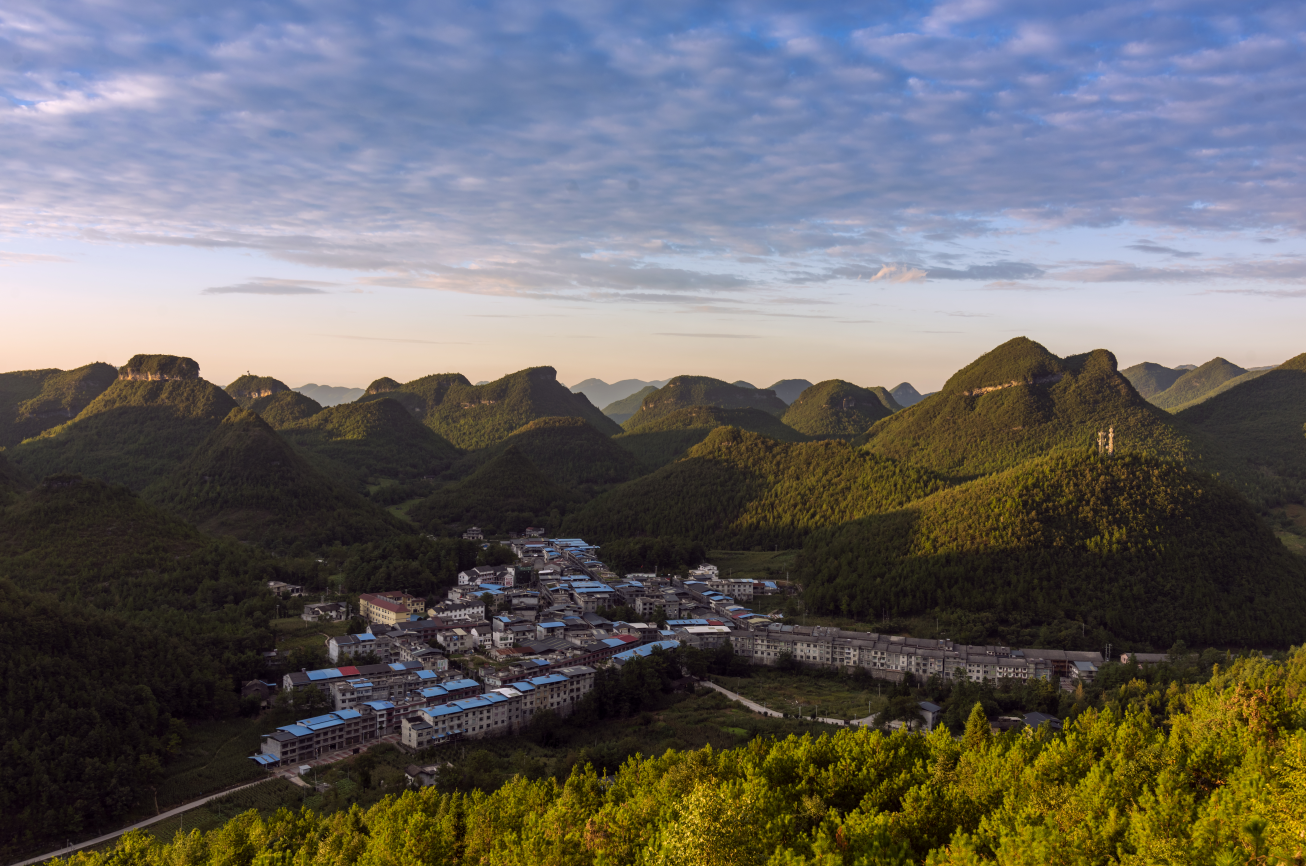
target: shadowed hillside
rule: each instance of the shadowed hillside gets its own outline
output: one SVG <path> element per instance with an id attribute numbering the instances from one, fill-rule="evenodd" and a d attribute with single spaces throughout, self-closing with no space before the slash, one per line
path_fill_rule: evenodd
<path id="1" fill-rule="evenodd" d="M 924 399 L 924 396 L 919 393 L 910 383 L 904 382 L 890 390 L 890 394 L 901 407 L 906 408 L 914 405 Z"/>
<path id="2" fill-rule="evenodd" d="M 795 547 L 812 530 L 895 508 L 943 488 L 947 483 L 933 473 L 860 451 L 842 442 L 784 443 L 730 426 L 715 429 L 683 459 L 600 496 L 566 519 L 564 531 L 601 541 L 638 536 L 687 538 L 718 548 Z"/>
<path id="3" fill-rule="evenodd" d="M 588 422 L 580 418 L 543 418 L 532 422 L 514 433 L 502 442 L 469 455 L 454 468 L 455 476 L 469 474 L 510 448 L 516 449 L 543 475 L 562 486 L 591 494 L 639 476 L 645 471 L 639 460 L 629 451 L 617 444 L 617 440 L 599 432 Z"/>
<path id="4" fill-rule="evenodd" d="M 608 417 L 618 424 L 622 424 L 638 411 L 645 397 L 656 392 L 659 386 L 648 385 L 633 394 L 605 405 L 602 411 Z"/>
<path id="5" fill-rule="evenodd" d="M 357 400 L 364 395 L 365 389 L 340 386 L 332 386 L 310 383 L 293 389 L 293 390 L 308 397 L 324 407 L 328 407 Z"/>
<path id="6" fill-rule="evenodd" d="M 1306 354 L 1301 354 L 1273 369 L 1183 411 L 1176 417 L 1219 441 L 1224 449 L 1259 472 L 1267 472 L 1298 482 L 1306 482 L 1306 439 L 1303 435 L 1303 427 L 1306 423 Z"/>
<path id="7" fill-rule="evenodd" d="M 364 542 L 395 534 L 401 529 L 398 520 L 361 496 L 336 486 L 311 466 L 252 410 L 236 408 L 189 458 L 169 476 L 146 491 L 148 499 L 194 523 L 209 533 L 271 544 L 303 544 L 311 547 Z"/>
<path id="8" fill-rule="evenodd" d="M 191 359 L 168 356 L 137 356 L 118 373 L 120 378 L 71 420 L 11 449 L 10 457 L 31 476 L 36 478 L 59 473 L 76 473 L 140 489 L 168 474 L 185 460 L 237 405 L 233 399 L 218 387 L 198 377 L 199 366 Z"/>
<path id="9" fill-rule="evenodd" d="M 687 407 L 704 406 L 728 409 L 759 409 L 780 418 L 788 406 L 771 391 L 739 386 L 708 377 L 694 376 L 677 376 L 655 392 L 645 397 L 638 411 L 621 426 L 628 432 L 634 432 L 657 420 Z"/>
<path id="10" fill-rule="evenodd" d="M 532 421 L 547 417 L 580 417 L 610 436 L 621 430 L 582 394 L 576 394 L 559 384 L 553 367 L 536 367 L 514 373 L 493 382 L 472 386 L 462 374 L 437 374 L 400 385 L 389 378 L 375 381 L 360 402 L 386 398 L 396 400 L 432 429 L 460 449 L 482 448 L 500 441 Z"/>
<path id="11" fill-rule="evenodd" d="M 319 403 L 309 397 L 297 392 L 288 390 L 253 400 L 247 407 L 256 412 L 275 429 L 280 429 L 313 416 L 324 409 Z"/>
<path id="12" fill-rule="evenodd" d="M 804 391 L 813 386 L 811 382 L 805 379 L 787 379 L 776 382 L 765 390 L 771 390 L 784 402 L 791 405 Z"/>
<path id="13" fill-rule="evenodd" d="M 448 468 L 459 454 L 447 440 L 430 430 L 395 400 L 383 398 L 331 407 L 281 429 L 281 435 L 311 458 L 319 468 L 341 483 L 356 488 L 371 478 L 408 478 L 436 475 Z"/>
<path id="14" fill-rule="evenodd" d="M 732 426 L 785 442 L 806 442 L 808 437 L 789 427 L 772 414 L 756 408 L 725 409 L 708 406 L 689 406 L 659 417 L 636 430 L 614 437 L 613 441 L 634 454 L 646 468 L 652 469 L 672 462 L 708 437 L 712 430 L 726 426 Z"/>
<path id="15" fill-rule="evenodd" d="M 894 413 L 884 402 L 893 399 L 886 392 L 882 395 L 841 380 L 829 380 L 808 388 L 794 401 L 781 419 L 785 424 L 806 435 L 815 438 L 852 438 L 865 432 L 873 423 Z"/>
<path id="16" fill-rule="evenodd" d="M 834 615 L 870 618 L 962 612 L 987 618 L 995 637 L 1027 625 L 1067 618 L 1124 638 L 1166 647 L 1177 638 L 1198 645 L 1273 644 L 1296 639 L 1306 625 L 1306 566 L 1280 544 L 1251 507 L 1231 489 L 1172 464 L 1138 456 L 1102 459 L 1094 455 L 1054 455 L 932 496 L 903 509 L 812 534 L 800 558 L 808 609 Z"/>
<path id="17" fill-rule="evenodd" d="M 625 379 L 609 384 L 600 379 L 590 378 L 570 387 L 572 393 L 583 393 L 594 406 L 606 407 L 613 403 L 623 400 L 636 393 L 650 387 L 655 390 L 666 384 L 666 380 L 647 381 L 636 379 Z"/>
<path id="18" fill-rule="evenodd" d="M 518 532 L 532 525 L 557 526 L 565 509 L 577 500 L 577 495 L 547 477 L 514 445 L 508 445 L 465 479 L 447 486 L 411 508 L 408 515 L 420 526 L 436 534 L 460 534 L 473 524 L 493 534 Z"/>
<path id="19" fill-rule="evenodd" d="M 1169 388 L 1149 398 L 1150 402 L 1164 409 L 1173 411 L 1182 406 L 1194 403 L 1229 381 L 1242 376 L 1249 371 L 1218 357 L 1195 369 L 1183 373 Z"/>
<path id="20" fill-rule="evenodd" d="M 21 371 L 0 374 L 0 448 L 13 446 L 48 429 L 70 420 L 113 384 L 118 375 L 117 369 L 105 363 L 96 363 L 67 371 L 52 369 Z"/>
<path id="21" fill-rule="evenodd" d="M 1168 368 L 1161 365 L 1149 362 L 1144 362 L 1121 371 L 1121 375 L 1125 377 L 1145 399 L 1150 399 L 1166 390 L 1185 374 L 1186 370 Z"/>

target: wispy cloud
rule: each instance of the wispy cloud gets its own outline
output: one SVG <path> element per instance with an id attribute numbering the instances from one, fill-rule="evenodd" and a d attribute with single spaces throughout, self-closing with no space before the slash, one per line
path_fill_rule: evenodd
<path id="1" fill-rule="evenodd" d="M 327 289 L 340 285 L 335 283 L 315 281 L 303 281 L 269 278 L 258 278 L 247 282 L 232 285 L 206 288 L 200 293 L 206 295 L 220 295 L 239 294 L 279 296 L 328 294 Z"/>
<path id="2" fill-rule="evenodd" d="M 1136 243 L 1127 245 L 1127 248 L 1141 252 L 1164 255 L 1167 255 L 1178 258 L 1192 258 L 1199 257 L 1201 253 L 1190 251 L 1185 251 L 1153 243 L 1149 241 L 1143 241 Z"/>
<path id="3" fill-rule="evenodd" d="M 67 263 L 71 260 L 62 257 L 53 255 L 22 253 L 0 251 L 0 265 L 51 263 Z"/>
<path id="4" fill-rule="evenodd" d="M 1049 292 L 1066 291 L 1070 287 L 1062 286 L 1047 286 L 1007 280 L 991 282 L 979 288 L 986 291 L 1007 291 L 1030 292 Z"/>
<path id="5" fill-rule="evenodd" d="M 715 333 L 680 332 L 657 332 L 656 335 L 663 336 L 696 338 L 717 339 L 753 339 L 760 338 L 762 335 L 744 334 Z"/>
<path id="6" fill-rule="evenodd" d="M 317 334 L 314 336 L 328 337 L 338 339 L 361 341 L 416 344 L 431 345 L 476 345 L 475 343 L 443 341 L 435 341 L 409 338 L 354 335 L 340 334 Z"/>

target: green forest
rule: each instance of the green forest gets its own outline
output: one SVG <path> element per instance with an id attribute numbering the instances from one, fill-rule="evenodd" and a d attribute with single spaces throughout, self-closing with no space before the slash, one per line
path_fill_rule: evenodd
<path id="1" fill-rule="evenodd" d="M 386 797 L 375 805 L 324 815 L 308 811 L 247 812 L 215 830 L 160 841 L 141 833 L 129 836 L 113 851 L 78 854 L 67 861 L 74 866 L 187 863 L 232 866 L 269 862 L 647 864 L 661 866 L 776 866 L 1044 864 L 1299 864 L 1306 855 L 1306 653 L 1298 649 L 1285 663 L 1242 658 L 1199 685 L 1153 684 L 1138 678 L 1111 690 L 1100 708 L 1085 709 L 1057 733 L 1045 726 L 994 734 L 978 702 L 957 737 L 944 725 L 927 736 L 859 728 L 814 735 L 754 738 L 740 747 L 634 755 L 608 776 L 603 767 L 577 766 L 566 780 L 517 775 L 493 792 L 444 790 L 439 786 Z"/>
<path id="2" fill-rule="evenodd" d="M 1176 645 L 1285 649 L 1306 630 L 1306 565 L 1279 541 L 1306 483 L 1306 358 L 1224 379 L 1173 413 L 1147 401 L 1185 378 L 1143 365 L 1122 373 L 1104 349 L 1062 359 L 1022 337 L 1003 344 L 954 375 L 940 392 L 904 409 L 886 391 L 833 380 L 809 387 L 789 405 L 769 391 L 688 375 L 644 395 L 623 428 L 559 383 L 552 367 L 530 368 L 478 387 L 457 373 L 375 382 L 357 402 L 325 409 L 269 376 L 245 376 L 223 389 L 205 381 L 191 358 L 139 355 L 118 371 L 106 364 L 0 374 L 0 614 L 7 624 L 0 650 L 12 662 L 0 718 L 6 772 L 0 774 L 0 854 L 32 852 L 62 835 L 86 836 L 122 821 L 174 770 L 196 727 L 240 717 L 239 683 L 263 675 L 280 603 L 265 588 L 272 579 L 339 593 L 400 589 L 439 598 L 464 569 L 498 555 L 460 537 L 473 524 L 500 539 L 532 525 L 599 544 L 602 558 L 619 573 L 691 569 L 717 551 L 784 556 L 803 595 L 781 603 L 789 614 L 937 632 L 975 643 L 1163 649 Z M 881 856 L 950 862 L 1018 861 L 1014 839 L 1076 852 L 1052 799 L 1029 805 L 1014 778 L 1065 745 L 1004 735 L 987 742 L 984 759 L 1010 768 L 1004 786 L 972 802 L 957 784 L 961 752 L 940 772 L 911 769 L 897 788 L 858 789 L 842 800 L 811 789 L 807 806 L 768 817 L 766 843 L 739 862 L 853 862 L 881 844 Z M 705 831 L 647 802 L 621 831 L 599 816 L 613 790 L 644 798 L 694 765 L 737 800 L 759 768 L 732 777 L 729 766 L 800 766 L 816 741 L 890 768 L 898 749 L 943 749 L 943 742 L 846 731 L 790 747 L 774 728 L 728 726 L 737 733 L 678 743 L 731 749 L 633 760 L 615 785 L 602 784 L 581 836 L 582 862 L 624 862 L 614 839 L 637 839 L 649 862 L 669 862 L 674 847 Z M 1199 691 L 1167 691 L 1144 676 L 1144 687 L 1118 683 L 1118 698 L 1073 699 L 1076 737 L 1146 740 L 1163 753 Z M 1102 833 L 1144 862 L 1156 858 L 1142 794 L 1131 794 Z M 452 810 L 473 823 L 475 804 L 508 795 L 465 787 L 370 807 Z M 594 723 L 662 710 L 623 680 L 609 684 Z M 587 781 L 505 771 L 500 776 L 516 798 L 558 797 Z M 1196 828 L 1221 801 L 1216 788 L 1196 795 L 1172 779 L 1186 810 L 1164 826 Z M 961 732 L 970 700 L 920 686 L 891 700 L 944 700 L 949 725 Z M 956 820 L 936 831 L 914 830 L 919 804 L 939 797 L 957 805 Z M 319 841 L 343 818 L 308 815 L 286 819 Z M 485 843 L 528 862 L 520 827 Z M 999 694 L 975 697 L 990 713 L 1042 698 Z M 1098 771 L 1076 759 L 1060 804 Z M 1216 746 L 1183 742 L 1172 755 L 1201 763 Z M 1115 454 L 1098 455 L 1097 435 L 1112 428 Z M 1247 831 L 1248 850 L 1280 843 Z M 283 819 L 263 815 L 238 826 L 266 828 Z M 449 857 L 482 857 L 461 841 Z M 146 844 L 134 861 L 168 855 Z M 1146 708 L 1152 735 L 1131 720 Z M 911 768 L 937 758 L 911 751 Z M 350 833 L 373 819 L 357 811 Z M 710 663 L 734 676 L 735 661 Z M 319 649 L 295 659 L 317 664 Z"/>

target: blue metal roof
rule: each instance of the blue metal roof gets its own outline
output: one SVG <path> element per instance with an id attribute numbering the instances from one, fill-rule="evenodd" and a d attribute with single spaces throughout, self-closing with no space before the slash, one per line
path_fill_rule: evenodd
<path id="1" fill-rule="evenodd" d="M 545 685 L 568 681 L 570 679 L 563 675 L 554 673 L 539 677 L 531 678 L 530 683 L 536 686 Z"/>
<path id="2" fill-rule="evenodd" d="M 565 623 L 558 621 L 550 621 L 552 622 L 539 623 L 537 627 L 550 628 L 556 627 L 559 628 L 565 627 Z"/>
<path id="3" fill-rule="evenodd" d="M 296 724 L 283 726 L 278 729 L 292 734 L 296 736 L 305 736 L 314 732 L 306 727 Z"/>
<path id="4" fill-rule="evenodd" d="M 475 680 L 465 678 L 447 682 L 442 684 L 444 688 L 451 691 L 465 688 L 474 687 L 479 685 Z"/>
<path id="5" fill-rule="evenodd" d="M 332 719 L 332 720 L 315 723 L 305 726 L 316 732 L 344 724 L 343 720 L 339 719 Z"/>
<path id="6" fill-rule="evenodd" d="M 376 639 L 375 636 L 369 633 L 364 633 L 360 634 L 355 634 L 351 636 L 361 641 L 372 641 Z"/>
<path id="7" fill-rule="evenodd" d="M 307 719 L 299 720 L 297 724 L 304 725 L 310 725 L 316 723 L 327 721 L 335 719 L 335 714 L 326 714 Z"/>
<path id="8" fill-rule="evenodd" d="M 623 645 L 628 642 L 615 638 L 607 638 L 599 641 L 606 646 L 613 647 Z"/>
<path id="9" fill-rule="evenodd" d="M 423 670 L 416 673 L 417 678 L 422 680 L 438 678 L 438 676 L 435 672 L 427 670 Z"/>
<path id="10" fill-rule="evenodd" d="M 646 657 L 657 649 L 668 650 L 674 649 L 680 647 L 680 642 L 673 640 L 665 640 L 652 643 L 630 650 L 616 654 L 613 658 L 616 660 L 627 661 L 639 657 Z"/>
<path id="11" fill-rule="evenodd" d="M 250 756 L 250 758 L 262 765 L 266 765 L 276 763 L 278 759 L 275 756 L 259 754 Z"/>
<path id="12" fill-rule="evenodd" d="M 374 709 L 372 710 L 380 711 L 394 708 L 394 703 L 387 701 L 368 701 L 363 704 Z"/>
<path id="13" fill-rule="evenodd" d="M 323 669 L 308 671 L 307 675 L 310 681 L 315 681 L 338 677 L 342 676 L 339 670 L 334 668 Z"/>
<path id="14" fill-rule="evenodd" d="M 393 670 L 396 671 L 402 671 L 406 669 L 404 663 L 393 663 L 388 666 Z"/>
<path id="15" fill-rule="evenodd" d="M 509 684 L 509 687 L 514 688 L 524 693 L 527 692 L 534 691 L 535 687 L 528 681 L 521 681 L 515 683 Z"/>
<path id="16" fill-rule="evenodd" d="M 354 709 L 343 709 L 336 712 L 336 715 L 340 718 L 345 720 L 361 718 L 361 713 Z"/>

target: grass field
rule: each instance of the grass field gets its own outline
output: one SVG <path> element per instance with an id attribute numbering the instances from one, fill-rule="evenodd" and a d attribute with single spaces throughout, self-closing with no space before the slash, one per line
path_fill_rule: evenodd
<path id="1" fill-rule="evenodd" d="M 323 622 L 309 623 L 297 617 L 290 617 L 272 620 L 271 625 L 276 633 L 276 649 L 290 651 L 302 647 L 308 647 L 324 650 L 326 640 L 330 637 L 347 634 L 348 620 L 340 622 Z"/>
<path id="2" fill-rule="evenodd" d="M 886 684 L 867 688 L 843 677 L 816 675 L 812 673 L 794 673 L 755 668 L 753 674 L 747 677 L 712 676 L 712 680 L 723 687 L 774 710 L 794 714 L 812 715 L 816 713 L 823 717 L 851 720 L 864 717 L 879 710 L 888 701 L 884 695 L 890 686 Z"/>
<path id="3" fill-rule="evenodd" d="M 153 824 L 141 831 L 162 841 L 172 841 L 179 832 L 189 833 L 195 830 L 206 832 L 215 829 L 238 814 L 254 809 L 265 815 L 271 814 L 281 807 L 298 808 L 303 804 L 305 790 L 283 779 L 270 779 L 255 786 L 212 801 L 202 806 Z M 87 850 L 105 850 L 117 844 L 117 840 L 112 840 Z"/>
<path id="4" fill-rule="evenodd" d="M 792 550 L 767 552 L 747 551 L 715 551 L 709 551 L 708 562 L 719 567 L 722 577 L 747 578 L 758 580 L 784 580 L 787 574 L 795 571 L 795 561 L 800 551 Z"/>

